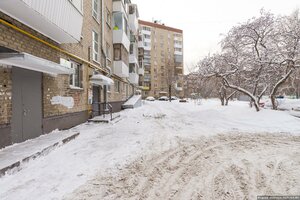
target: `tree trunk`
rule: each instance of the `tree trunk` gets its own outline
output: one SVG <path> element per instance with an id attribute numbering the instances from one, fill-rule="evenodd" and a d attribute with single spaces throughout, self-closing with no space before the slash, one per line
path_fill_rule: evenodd
<path id="1" fill-rule="evenodd" d="M 169 100 L 171 103 L 171 85 L 169 85 Z"/>
<path id="2" fill-rule="evenodd" d="M 277 92 L 281 85 L 285 83 L 286 79 L 287 80 L 294 70 L 294 68 L 291 68 L 285 75 L 285 76 L 280 79 L 275 85 L 272 90 L 270 96 L 272 104 L 272 108 L 275 110 L 277 110 L 278 105 L 276 105 L 276 101 L 275 96 Z"/>
<path id="3" fill-rule="evenodd" d="M 225 105 L 224 98 L 222 97 L 220 97 L 221 105 L 224 106 Z"/>
<path id="4" fill-rule="evenodd" d="M 235 91 L 232 93 L 227 97 L 226 96 L 226 101 L 225 105 L 228 106 L 229 101 L 232 97 L 237 91 Z"/>
<path id="5" fill-rule="evenodd" d="M 276 100 L 275 95 L 271 95 L 270 98 L 271 98 L 272 108 L 273 110 L 277 110 L 278 106 L 276 102 Z"/>

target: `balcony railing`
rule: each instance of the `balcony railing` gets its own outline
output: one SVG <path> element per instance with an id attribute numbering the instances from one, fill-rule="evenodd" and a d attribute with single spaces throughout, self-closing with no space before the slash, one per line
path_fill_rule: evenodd
<path id="1" fill-rule="evenodd" d="M 135 84 L 137 85 L 139 81 L 139 75 L 136 73 L 129 73 L 129 79 L 130 83 Z"/>
<path id="2" fill-rule="evenodd" d="M 130 42 L 128 37 L 124 31 L 122 30 L 113 30 L 113 43 L 116 44 L 123 44 L 123 45 L 129 53 Z"/>
<path id="3" fill-rule="evenodd" d="M 174 55 L 183 55 L 183 52 L 179 51 L 174 51 Z"/>
<path id="4" fill-rule="evenodd" d="M 76 7 L 72 2 L 67 0 L 45 1 L 40 0 L 36 1 L 22 0 L 0 0 L 0 10 L 15 19 L 37 31 L 46 36 L 59 43 L 76 43 L 80 40 L 83 21 L 83 16 L 81 11 L 82 7 Z"/>
<path id="5" fill-rule="evenodd" d="M 125 14 L 127 17 L 127 10 L 126 6 L 128 5 L 124 5 L 122 1 L 123 0 L 117 0 L 113 1 L 113 12 L 121 12 Z"/>
<path id="6" fill-rule="evenodd" d="M 120 77 L 124 78 L 128 78 L 129 76 L 129 67 L 122 61 L 114 61 L 113 70 L 114 74 L 118 75 Z"/>
<path id="7" fill-rule="evenodd" d="M 144 76 L 145 72 L 144 68 L 141 68 L 141 66 L 138 70 L 138 74 Z"/>
<path id="8" fill-rule="evenodd" d="M 138 17 L 136 12 L 132 13 L 134 14 L 129 14 L 129 26 L 131 30 L 135 33 L 138 31 Z"/>

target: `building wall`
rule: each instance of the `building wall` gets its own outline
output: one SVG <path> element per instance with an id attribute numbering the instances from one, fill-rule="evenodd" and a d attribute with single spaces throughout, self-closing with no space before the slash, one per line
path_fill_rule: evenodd
<path id="1" fill-rule="evenodd" d="M 74 126 L 76 123 L 70 115 L 74 116 L 74 113 L 78 113 L 80 116 L 87 111 L 87 84 L 85 78 L 83 82 L 83 89 L 72 89 L 69 85 L 69 75 L 59 75 L 55 77 L 43 73 L 43 94 L 42 98 L 43 106 L 43 115 L 44 121 L 49 119 L 45 125 L 44 123 L 44 128 L 45 134 L 58 127 L 55 127 L 55 123 L 50 120 L 51 117 L 64 115 L 70 122 Z M 59 63 L 61 57 L 67 59 L 72 59 L 57 51 L 13 29 L 2 24 L 0 24 L 0 46 L 5 47 L 19 52 L 23 52 L 54 62 Z M 11 144 L 10 138 L 10 127 L 12 112 L 12 90 L 13 84 L 11 78 L 11 69 L 1 66 L 0 69 L 0 95 L 1 103 L 0 114 L 1 112 L 0 121 L 0 132 L 1 134 L 5 133 L 5 136 L 1 137 L 0 148 L 7 145 Z M 26 26 L 6 15 L 0 12 L 0 18 L 5 20 L 37 37 L 40 38 L 53 45 L 59 46 L 57 43 Z M 51 100 L 54 96 L 71 97 L 74 99 L 74 107 L 70 108 L 60 105 L 52 105 Z M 83 77 L 87 77 L 87 65 L 83 67 Z M 80 122 L 86 121 L 87 117 L 81 117 Z M 47 124 L 50 124 L 52 128 L 47 127 Z M 69 127 L 61 127 L 65 129 Z M 2 104 L 3 100 L 5 104 Z"/>

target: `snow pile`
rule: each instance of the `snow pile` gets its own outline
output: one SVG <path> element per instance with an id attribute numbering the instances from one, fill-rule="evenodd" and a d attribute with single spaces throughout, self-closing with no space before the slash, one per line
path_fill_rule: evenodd
<path id="1" fill-rule="evenodd" d="M 135 108 L 141 106 L 141 102 L 142 96 L 140 95 L 135 95 L 131 97 L 128 101 L 123 104 L 124 109 L 125 108 L 130 108 L 128 107 L 132 108 Z"/>

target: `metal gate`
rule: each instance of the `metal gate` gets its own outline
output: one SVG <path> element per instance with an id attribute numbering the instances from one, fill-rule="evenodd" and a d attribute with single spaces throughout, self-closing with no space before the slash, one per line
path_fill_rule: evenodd
<path id="1" fill-rule="evenodd" d="M 24 69 L 15 67 L 13 67 L 12 70 L 12 126 L 12 139 L 13 143 L 21 142 L 26 140 L 40 136 L 42 133 L 42 73 Z"/>

